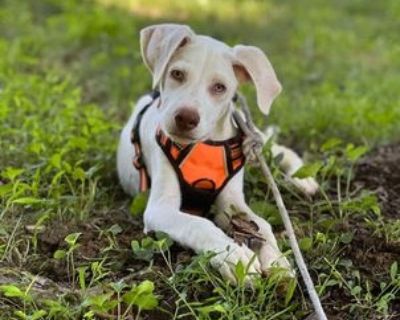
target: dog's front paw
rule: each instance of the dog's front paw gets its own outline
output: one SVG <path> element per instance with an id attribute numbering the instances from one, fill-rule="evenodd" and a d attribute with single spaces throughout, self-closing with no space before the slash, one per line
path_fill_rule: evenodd
<path id="1" fill-rule="evenodd" d="M 246 277 L 244 281 L 246 286 L 252 286 L 252 276 L 257 274 L 261 274 L 261 265 L 256 254 L 245 245 L 239 245 L 233 242 L 226 247 L 216 251 L 217 255 L 211 259 L 211 264 L 217 269 L 218 269 L 222 276 L 232 284 L 237 284 L 236 274 L 235 270 L 238 263 L 241 262 L 248 272 Z"/>
<path id="2" fill-rule="evenodd" d="M 290 182 L 305 194 L 309 196 L 311 196 L 315 194 L 318 190 L 319 189 L 319 185 L 315 179 L 310 177 L 301 179 L 300 178 L 290 177 L 289 180 Z"/>
<path id="3" fill-rule="evenodd" d="M 294 278 L 296 274 L 294 270 L 285 256 L 278 250 L 273 247 L 268 245 L 264 245 L 260 250 L 259 257 L 261 265 L 262 272 L 264 275 L 268 275 L 271 268 L 277 267 L 285 270 L 286 277 L 290 278 Z"/>

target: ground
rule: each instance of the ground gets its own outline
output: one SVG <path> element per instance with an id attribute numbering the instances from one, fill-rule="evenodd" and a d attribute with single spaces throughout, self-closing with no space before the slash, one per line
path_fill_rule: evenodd
<path id="1" fill-rule="evenodd" d="M 285 89 L 274 105 L 268 122 L 280 127 L 279 141 L 302 153 L 308 164 L 298 175 L 316 177 L 321 185 L 320 193 L 309 199 L 290 186 L 276 167 L 277 159 L 270 159 L 267 146 L 264 151 L 281 189 L 317 290 L 330 319 L 400 319 L 400 201 L 400 143 L 399 44 L 400 6 L 398 1 L 275 1 L 151 1 L 132 0 L 64 1 L 47 0 L 31 2 L 15 0 L 0 0 L 0 266 L 0 319 L 307 319 L 313 312 L 302 282 L 286 284 L 282 290 L 279 271 L 256 281 L 253 290 L 228 286 L 208 264 L 209 256 L 196 256 L 159 234 L 144 235 L 141 214 L 146 196 L 130 199 L 120 190 L 115 171 L 115 152 L 119 132 L 138 96 L 150 89 L 151 78 L 141 61 L 138 44 L 138 31 L 145 25 L 165 21 L 188 23 L 198 32 L 208 34 L 232 44 L 241 43 L 257 45 L 267 52 Z M 272 224 L 280 245 L 293 262 L 281 221 L 265 182 L 256 168 L 246 168 L 245 193 L 251 207 Z M 253 114 L 259 127 L 265 125 L 266 120 L 254 107 Z M 250 86 L 242 89 L 254 106 L 254 91 Z M 239 265 L 236 269 L 238 280 L 246 273 Z"/>

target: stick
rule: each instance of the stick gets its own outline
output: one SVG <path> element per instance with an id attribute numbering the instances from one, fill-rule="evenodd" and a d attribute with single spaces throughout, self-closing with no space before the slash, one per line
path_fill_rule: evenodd
<path id="1" fill-rule="evenodd" d="M 305 283 L 310 298 L 315 310 L 317 316 L 319 320 L 327 320 L 327 317 L 323 309 L 312 280 L 299 247 L 289 215 L 286 208 L 279 190 L 275 182 L 272 174 L 262 154 L 262 148 L 253 148 L 256 158 L 260 165 L 263 173 L 266 178 L 268 184 L 271 189 L 276 203 L 283 221 L 296 262 Z M 252 137 L 255 141 L 259 140 L 255 133 L 254 125 L 251 119 L 251 115 L 245 98 L 240 93 L 238 101 L 246 117 L 247 124 L 236 109 L 233 114 L 235 120 L 246 136 Z"/>

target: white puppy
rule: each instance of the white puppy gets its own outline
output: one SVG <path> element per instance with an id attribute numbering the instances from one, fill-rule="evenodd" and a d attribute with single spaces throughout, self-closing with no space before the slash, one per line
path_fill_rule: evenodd
<path id="1" fill-rule="evenodd" d="M 131 163 L 135 156 L 135 150 L 131 142 L 131 132 L 134 126 L 138 131 L 135 138 L 139 140 L 143 163 L 151 180 L 151 189 L 148 204 L 144 214 L 145 231 L 161 231 L 167 233 L 174 240 L 198 253 L 209 251 L 216 252 L 212 264 L 228 279 L 235 283 L 234 266 L 240 261 L 246 266 L 252 261 L 248 271 L 256 273 L 266 271 L 274 264 L 290 269 L 290 265 L 279 249 L 269 223 L 253 212 L 246 203 L 243 194 L 243 158 L 232 141 L 241 135 L 232 117 L 234 106 L 233 98 L 240 83 L 250 81 L 256 86 L 258 107 L 267 115 L 274 99 L 280 92 L 281 86 L 269 61 L 262 51 L 256 47 L 239 45 L 232 48 L 221 42 L 207 36 L 197 35 L 186 25 L 163 24 L 147 27 L 141 31 L 141 47 L 143 60 L 152 73 L 153 87 L 159 89 L 160 97 L 143 96 L 139 101 L 132 115 L 122 132 L 118 152 L 118 173 L 123 189 L 132 196 L 139 191 L 140 173 Z M 237 212 L 245 213 L 247 219 L 256 222 L 265 241 L 253 260 L 255 253 L 244 244 L 240 245 L 224 233 L 229 224 L 226 213 L 233 215 Z M 294 173 L 304 162 L 291 150 L 282 146 L 274 145 L 272 151 L 274 155 L 283 154 L 282 167 L 288 175 Z M 305 192 L 311 194 L 319 187 L 313 179 L 294 179 L 294 183 Z M 201 216 L 188 213 L 194 211 L 202 213 L 209 208 L 210 198 L 217 211 L 214 222 Z M 182 186 L 207 168 L 207 162 L 216 173 L 207 177 L 207 171 L 197 186 L 197 180 L 188 188 Z M 189 188 L 214 189 L 212 195 L 203 199 L 202 190 L 198 194 Z M 226 159 L 226 175 L 221 177 L 218 164 Z M 239 152 L 238 161 L 225 154 Z M 204 206 L 197 211 L 196 204 L 202 206 L 202 201 Z"/>

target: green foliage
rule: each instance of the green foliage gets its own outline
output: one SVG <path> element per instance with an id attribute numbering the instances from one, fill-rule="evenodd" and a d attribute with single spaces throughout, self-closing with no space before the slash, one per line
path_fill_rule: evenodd
<path id="1" fill-rule="evenodd" d="M 147 204 L 148 198 L 148 192 L 142 192 L 135 195 L 135 196 L 132 201 L 130 208 L 130 213 L 131 211 L 132 216 L 136 217 L 141 216 L 144 212 Z"/>
<path id="2" fill-rule="evenodd" d="M 6 297 L 13 297 L 24 298 L 25 296 L 25 294 L 17 287 L 13 285 L 2 285 L 1 287 L 0 285 L 0 289 Z"/>
<path id="3" fill-rule="evenodd" d="M 124 294 L 122 298 L 125 303 L 129 305 L 133 305 L 137 306 L 140 310 L 151 310 L 155 308 L 158 304 L 158 300 L 154 295 L 154 284 L 150 281 L 146 280 L 138 285 L 131 288 L 131 290 Z"/>
<path id="4" fill-rule="evenodd" d="M 323 166 L 322 162 L 315 162 L 315 163 L 304 165 L 297 171 L 295 173 L 293 176 L 294 177 L 302 179 L 305 178 L 311 177 L 315 178 L 316 177 L 318 172 L 321 168 Z"/>
<path id="5" fill-rule="evenodd" d="M 128 286 L 122 282 L 118 283 L 113 283 L 110 287 L 114 290 L 103 293 L 94 295 L 89 295 L 83 302 L 86 311 L 84 315 L 85 319 L 95 319 L 95 315 L 101 314 L 111 316 L 118 308 L 118 314 L 121 319 L 126 319 L 133 306 L 137 307 L 137 313 L 136 318 L 139 319 L 139 316 L 142 310 L 151 310 L 157 307 L 158 303 L 158 299 L 154 294 L 154 283 L 148 280 L 146 280 L 136 285 L 134 285 L 128 290 L 126 290 L 121 296 L 121 292 Z M 121 313 L 122 306 L 125 310 L 123 314 Z"/>
<path id="6" fill-rule="evenodd" d="M 166 251 L 172 244 L 173 242 L 170 238 L 165 235 L 159 233 L 158 236 L 159 240 L 155 240 L 151 237 L 147 237 L 143 238 L 140 242 L 137 240 L 131 240 L 131 247 L 135 258 L 140 260 L 149 261 L 153 259 L 155 253 L 162 252 Z"/>
<path id="7" fill-rule="evenodd" d="M 305 237 L 299 240 L 299 245 L 300 249 L 304 252 L 306 252 L 312 249 L 313 241 L 313 239 L 309 237 Z"/>
<path id="8" fill-rule="evenodd" d="M 113 292 L 108 292 L 110 293 L 101 294 L 88 297 L 83 304 L 89 306 L 91 310 L 92 311 L 100 313 L 106 313 L 110 312 L 118 305 L 118 301 L 111 299 L 113 295 Z"/>
<path id="9" fill-rule="evenodd" d="M 30 315 L 25 314 L 23 311 L 19 310 L 15 312 L 15 315 L 24 320 L 33 320 L 44 319 L 44 316 L 48 315 L 46 314 L 48 313 L 44 310 L 38 310 L 34 312 Z"/>

